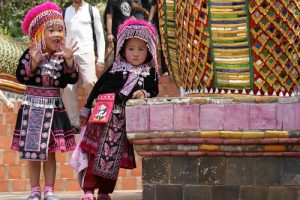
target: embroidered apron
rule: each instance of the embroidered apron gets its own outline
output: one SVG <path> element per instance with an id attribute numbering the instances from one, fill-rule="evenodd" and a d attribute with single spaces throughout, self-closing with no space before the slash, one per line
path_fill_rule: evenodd
<path id="1" fill-rule="evenodd" d="M 21 126 L 20 135 L 20 145 L 19 143 L 20 157 L 21 159 L 34 160 L 47 160 L 48 156 L 48 149 L 51 131 L 53 115 L 56 102 L 61 102 L 59 89 L 55 88 L 40 88 L 36 87 L 28 86 L 25 93 L 23 101 L 23 109 Z"/>

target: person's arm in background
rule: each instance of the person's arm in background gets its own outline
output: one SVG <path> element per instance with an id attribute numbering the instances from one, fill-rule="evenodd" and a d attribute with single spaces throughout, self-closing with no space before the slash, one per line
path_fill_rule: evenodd
<path id="1" fill-rule="evenodd" d="M 109 13 L 108 13 L 106 17 L 107 34 L 107 39 L 108 43 L 111 43 L 109 44 L 113 43 L 115 38 L 114 37 L 112 33 L 112 24 L 113 14 Z"/>
<path id="2" fill-rule="evenodd" d="M 0 100 L 2 100 L 8 108 L 12 110 L 13 108 L 14 110 L 14 105 L 5 95 L 1 89 L 0 91 Z"/>
<path id="3" fill-rule="evenodd" d="M 96 64 L 96 72 L 97 76 L 103 73 L 104 69 L 104 65 L 105 59 L 104 61 L 105 53 L 105 44 L 103 27 L 99 11 L 96 7 L 91 7 L 93 8 L 94 22 L 94 28 L 96 37 L 96 41 L 97 49 L 98 56 Z"/>
<path id="4" fill-rule="evenodd" d="M 108 0 L 106 6 L 104 14 L 106 16 L 104 17 L 105 21 L 104 23 L 106 24 L 107 38 L 108 45 L 112 45 L 115 39 L 112 30 L 113 21 L 114 7 L 114 1 L 112 0 Z"/>
<path id="5" fill-rule="evenodd" d="M 133 1 L 131 3 L 132 9 L 143 14 L 146 20 L 149 16 L 149 12 L 144 8 L 140 6 L 137 2 Z"/>
<path id="6" fill-rule="evenodd" d="M 148 19 L 149 20 L 147 21 L 152 23 L 153 18 L 156 12 L 157 12 L 158 6 L 156 2 L 156 4 L 152 3 L 149 15 Z"/>

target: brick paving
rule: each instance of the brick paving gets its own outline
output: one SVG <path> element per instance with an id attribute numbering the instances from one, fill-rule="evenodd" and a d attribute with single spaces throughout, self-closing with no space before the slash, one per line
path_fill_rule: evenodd
<path id="1" fill-rule="evenodd" d="M 115 191 L 111 196 L 112 200 L 142 200 L 142 191 L 138 190 L 133 190 L 135 191 Z M 15 192 L 11 193 L 7 192 L 2 192 L 4 193 L 0 193 L 0 199 L 11 200 L 23 200 L 27 198 L 28 193 L 20 192 Z M 62 200 L 79 200 L 82 193 L 80 192 L 56 192 L 57 197 L 61 198 L 59 199 Z"/>

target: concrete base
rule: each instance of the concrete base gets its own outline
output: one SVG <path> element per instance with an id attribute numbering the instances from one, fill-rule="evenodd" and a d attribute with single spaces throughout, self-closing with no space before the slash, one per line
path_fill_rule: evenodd
<path id="1" fill-rule="evenodd" d="M 268 157 L 260 158 L 251 157 L 246 158 L 242 157 L 203 157 L 181 156 L 162 156 L 158 157 L 144 157 L 142 162 L 143 164 L 143 200 L 238 200 L 298 200 L 300 197 L 300 158 L 266 158 Z"/>

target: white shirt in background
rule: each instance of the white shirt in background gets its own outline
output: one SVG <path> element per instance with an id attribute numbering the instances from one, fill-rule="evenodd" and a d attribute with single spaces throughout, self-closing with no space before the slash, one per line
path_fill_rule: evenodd
<path id="1" fill-rule="evenodd" d="M 89 4 L 83 1 L 81 7 L 76 11 L 72 5 L 67 8 L 65 12 L 65 20 L 64 18 L 66 29 L 66 41 L 68 45 L 72 38 L 73 40 L 78 42 L 77 45 L 80 48 L 73 54 L 76 55 L 87 53 L 93 53 L 94 51 L 93 33 L 92 28 L 91 19 L 89 11 Z M 94 25 L 94 29 L 96 37 L 97 48 L 98 58 L 97 62 L 104 63 L 105 45 L 104 35 L 103 28 L 99 12 L 97 8 L 93 6 Z"/>

